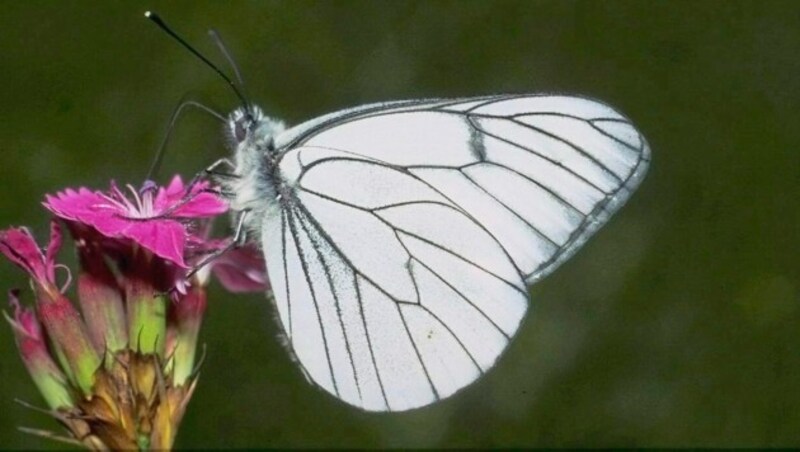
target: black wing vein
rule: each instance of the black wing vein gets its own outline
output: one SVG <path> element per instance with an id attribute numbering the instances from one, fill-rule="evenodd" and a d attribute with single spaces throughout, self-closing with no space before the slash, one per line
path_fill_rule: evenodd
<path id="1" fill-rule="evenodd" d="M 363 303 L 360 286 L 358 279 L 360 276 L 353 270 L 354 288 L 357 300 L 357 306 L 365 333 L 367 345 L 370 355 L 371 362 L 375 370 L 382 397 L 387 408 L 391 408 L 390 407 L 381 376 L 380 369 L 375 358 L 374 352 L 371 341 L 370 334 L 363 308 Z"/>
<path id="2" fill-rule="evenodd" d="M 367 281 L 376 289 L 389 299 L 396 303 L 403 303 L 384 289 L 356 267 L 336 244 L 336 243 L 324 230 L 309 211 L 297 197 L 293 197 L 292 199 L 298 209 L 302 210 L 305 216 L 316 228 L 325 239 L 337 253 L 343 261 L 347 263 L 351 268 L 355 274 Z M 427 269 L 474 308 L 502 334 L 507 340 L 511 337 L 485 312 L 480 308 L 469 298 L 427 265 L 415 258 L 422 265 Z M 512 285 L 516 291 L 520 290 Z M 502 281 L 504 279 L 494 276 Z M 382 222 L 384 220 L 377 216 Z"/>
<path id="3" fill-rule="evenodd" d="M 314 287 L 309 275 L 308 264 L 304 253 L 300 244 L 300 238 L 292 219 L 292 212 L 289 210 L 289 226 L 301 264 L 304 273 L 304 277 L 308 286 L 315 309 L 326 353 L 326 359 L 335 393 L 339 397 L 339 392 L 331 360 L 329 345 L 327 339 L 325 326 L 322 320 Z M 297 221 L 303 221 L 299 219 Z"/>
<path id="4" fill-rule="evenodd" d="M 323 254 L 320 250 L 322 248 L 307 226 L 304 221 L 298 221 L 312 243 L 318 259 L 323 269 L 329 288 L 334 300 L 337 318 L 342 329 L 342 334 L 350 366 L 355 380 L 356 388 L 360 399 L 362 396 L 361 389 L 357 370 L 354 361 L 350 345 L 350 337 L 347 333 L 347 329 L 342 317 L 339 295 L 333 280 L 328 263 L 327 263 Z"/>
<path id="5" fill-rule="evenodd" d="M 441 399 L 441 398 L 431 378 L 425 362 L 420 353 L 417 345 L 409 329 L 404 315 L 398 304 L 395 304 L 395 307 L 404 327 L 404 330 L 413 348 L 418 361 L 420 364 L 425 375 L 427 381 L 437 401 Z"/>
<path id="6" fill-rule="evenodd" d="M 428 239 L 412 232 L 393 225 L 379 215 L 375 215 L 374 210 L 382 210 L 389 207 L 385 205 L 375 209 L 368 209 L 333 198 L 315 191 L 303 188 L 305 192 L 333 202 L 371 214 L 377 219 L 391 229 L 396 232 L 398 231 L 425 242 L 477 268 L 491 276 L 503 282 L 518 291 L 523 292 L 511 282 L 467 258 Z M 452 206 L 446 204 L 433 201 L 423 201 L 419 202 L 410 202 L 406 205 L 434 204 L 451 209 L 460 214 L 464 215 L 464 211 L 456 209 Z M 482 227 L 480 223 L 473 219 L 465 215 L 470 220 L 478 226 Z M 496 244 L 506 251 L 502 244 L 496 241 Z M 403 247 L 410 256 L 416 257 L 403 246 Z M 306 215 L 311 215 L 306 210 Z"/>
<path id="7" fill-rule="evenodd" d="M 478 126 L 481 132 L 488 136 L 510 145 L 526 151 L 552 164 L 561 168 L 572 175 L 576 178 L 605 194 L 608 193 L 568 166 L 557 160 L 556 160 L 533 149 L 505 138 L 501 137 L 482 128 L 478 122 Z M 493 117 L 489 118 L 498 119 Z"/>

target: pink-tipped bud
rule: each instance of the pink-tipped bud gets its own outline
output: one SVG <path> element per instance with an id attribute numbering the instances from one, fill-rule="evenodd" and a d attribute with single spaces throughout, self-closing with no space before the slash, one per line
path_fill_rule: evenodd
<path id="1" fill-rule="evenodd" d="M 61 364 L 84 394 L 89 394 L 93 381 L 93 374 L 99 365 L 100 360 L 89 339 L 79 314 L 57 286 L 55 271 L 57 267 L 55 259 L 62 243 L 61 226 L 53 219 L 50 230 L 50 241 L 44 253 L 37 245 L 32 235 L 26 228 L 16 228 L 0 231 L 0 251 L 10 260 L 28 273 L 32 280 L 37 297 L 37 303 L 39 318 L 48 336 L 52 339 Z"/>
<path id="2" fill-rule="evenodd" d="M 63 358 L 62 364 L 68 371 L 79 389 L 86 395 L 90 394 L 94 379 L 94 374 L 100 365 L 101 361 L 99 356 L 91 342 L 79 314 L 67 298 L 62 295 L 53 299 L 43 301 L 39 300 L 37 309 L 44 328 Z"/>
<path id="3" fill-rule="evenodd" d="M 49 407 L 54 409 L 74 407 L 74 403 L 67 385 L 67 378 L 60 370 L 48 351 L 46 340 L 33 310 L 24 308 L 19 304 L 17 290 L 9 292 L 9 301 L 14 311 L 13 318 L 4 312 L 4 316 L 11 326 L 23 361 L 37 387 L 45 399 Z"/>
<path id="4" fill-rule="evenodd" d="M 11 228 L 0 232 L 0 252 L 10 261 L 25 271 L 34 283 L 37 293 L 44 298 L 54 298 L 61 294 L 55 280 L 55 258 L 62 244 L 62 237 L 61 228 L 56 220 L 52 220 L 50 231 L 50 240 L 44 254 L 38 246 L 33 236 L 27 228 Z"/>

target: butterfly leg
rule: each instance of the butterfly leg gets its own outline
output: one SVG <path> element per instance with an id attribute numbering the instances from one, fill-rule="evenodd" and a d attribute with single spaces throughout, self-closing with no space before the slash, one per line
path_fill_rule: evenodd
<path id="1" fill-rule="evenodd" d="M 249 210 L 243 210 L 238 213 L 237 224 L 235 232 L 229 243 L 223 247 L 219 248 L 206 256 L 189 271 L 186 276 L 186 279 L 189 279 L 205 266 L 222 255 L 236 247 L 244 245 L 246 242 L 246 231 L 244 227 Z"/>
<path id="2" fill-rule="evenodd" d="M 193 187 L 202 181 L 215 176 L 229 178 L 238 178 L 239 176 L 235 174 L 219 171 L 218 168 L 224 165 L 231 169 L 234 169 L 233 163 L 227 158 L 220 158 L 204 169 L 194 175 L 192 179 L 188 182 L 189 193 Z"/>
<path id="3" fill-rule="evenodd" d="M 189 181 L 187 193 L 192 193 L 193 187 L 202 181 L 216 177 L 230 179 L 237 179 L 241 177 L 234 173 L 221 171 L 217 169 L 224 165 L 232 170 L 235 168 L 233 163 L 227 158 L 220 158 L 203 170 L 198 173 Z M 231 195 L 216 190 L 213 192 L 224 196 Z"/>
<path id="4" fill-rule="evenodd" d="M 236 179 L 240 178 L 240 176 L 232 172 L 219 171 L 218 168 L 224 165 L 228 167 L 231 171 L 235 169 L 234 163 L 227 158 L 220 158 L 207 168 L 203 172 L 206 177 L 220 177 L 228 179 Z"/>
<path id="5" fill-rule="evenodd" d="M 182 199 L 158 216 L 148 218 L 148 219 L 168 217 L 173 212 L 185 205 L 201 193 L 209 193 L 221 196 L 229 199 L 234 194 L 213 188 L 206 188 L 199 190 L 194 190 L 194 187 L 202 181 L 212 176 L 216 177 L 237 178 L 241 177 L 235 174 L 218 171 L 216 169 L 224 164 L 233 169 L 233 164 L 228 158 L 221 158 L 216 161 L 203 170 L 197 173 L 190 181 L 187 186 L 186 193 Z"/>

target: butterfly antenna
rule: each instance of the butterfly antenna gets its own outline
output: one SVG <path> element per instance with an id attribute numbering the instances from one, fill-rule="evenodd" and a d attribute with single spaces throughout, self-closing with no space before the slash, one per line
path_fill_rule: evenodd
<path id="1" fill-rule="evenodd" d="M 218 47 L 223 55 L 226 59 L 231 67 L 238 82 L 239 87 L 244 90 L 245 84 L 241 74 L 240 70 L 227 46 L 224 43 L 219 33 L 215 29 L 210 29 L 208 32 L 210 37 L 215 43 Z"/>
<path id="2" fill-rule="evenodd" d="M 250 111 L 250 107 L 245 97 L 235 83 L 214 64 L 192 46 L 174 31 L 155 13 L 147 11 L 144 16 L 151 20 L 165 32 L 173 38 L 218 74 L 221 78 L 227 82 L 241 102 L 248 115 Z M 238 70 L 234 64 L 233 66 L 238 78 Z"/>

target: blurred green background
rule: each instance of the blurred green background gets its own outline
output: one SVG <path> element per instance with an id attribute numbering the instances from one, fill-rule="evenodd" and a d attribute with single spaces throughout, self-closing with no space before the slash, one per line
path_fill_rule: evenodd
<path id="1" fill-rule="evenodd" d="M 630 203 L 572 260 L 532 290 L 533 308 L 514 342 L 491 373 L 456 396 L 434 406 L 403 414 L 385 415 L 362 413 L 309 386 L 279 345 L 270 309 L 262 295 L 232 296 L 214 287 L 202 339 L 209 347 L 200 383 L 178 438 L 178 447 L 319 446 L 407 447 L 486 446 L 800 446 L 800 208 L 800 4 L 796 2 L 493 1 L 429 2 L 112 2 L 5 2 L 0 11 L 0 204 L 0 225 L 27 224 L 43 235 L 48 217 L 39 206 L 43 194 L 67 186 L 105 187 L 109 178 L 138 183 L 143 178 L 175 104 L 188 92 L 227 112 L 237 101 L 218 78 L 141 16 L 146 9 L 154 9 L 214 60 L 221 61 L 205 30 L 217 27 L 240 64 L 252 98 L 272 114 L 294 123 L 337 109 L 378 100 L 550 91 L 580 93 L 603 99 L 631 116 L 653 148 L 652 170 Z M 13 403 L 14 398 L 44 404 L 21 364 L 8 328 L 0 327 L 0 447 L 54 448 L 60 445 L 16 432 L 17 425 L 59 429 L 54 420 Z M 197 113 L 179 125 L 163 173 L 192 174 L 226 152 L 218 124 Z M 25 278 L 8 263 L 1 263 L 0 289 L 25 286 Z"/>

